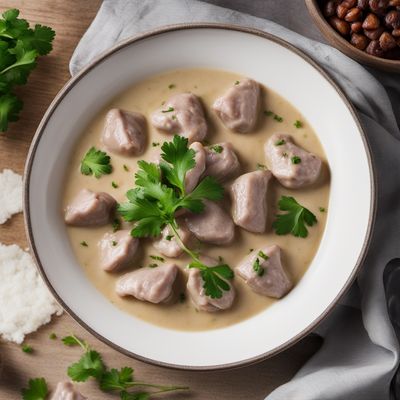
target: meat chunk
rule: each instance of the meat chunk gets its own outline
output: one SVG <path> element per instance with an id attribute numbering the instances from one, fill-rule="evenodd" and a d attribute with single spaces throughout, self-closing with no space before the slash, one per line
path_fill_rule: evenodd
<path id="1" fill-rule="evenodd" d="M 206 295 L 203 287 L 204 283 L 199 269 L 191 268 L 189 271 L 189 276 L 187 284 L 187 289 L 193 304 L 199 310 L 209 312 L 214 312 L 227 309 L 231 307 L 234 301 L 236 293 L 234 288 L 230 282 L 226 281 L 230 287 L 230 291 L 223 291 L 223 294 L 221 298 L 212 298 Z M 201 261 L 208 266 L 214 266 L 218 264 L 217 261 L 209 257 L 201 257 Z"/>
<path id="2" fill-rule="evenodd" d="M 212 201 L 204 200 L 205 207 L 203 212 L 196 214 L 192 213 L 184 218 L 188 228 L 200 241 L 220 245 L 225 245 L 231 243 L 234 238 L 235 227 L 230 217 L 219 205 Z"/>
<path id="3" fill-rule="evenodd" d="M 282 265 L 281 260 L 281 250 L 279 246 L 275 245 L 271 245 L 251 252 L 235 269 L 238 275 L 243 278 L 253 291 L 259 294 L 270 297 L 280 298 L 287 294 L 293 286 L 291 280 Z"/>
<path id="4" fill-rule="evenodd" d="M 84 397 L 81 393 L 77 391 L 72 383 L 67 381 L 63 381 L 65 382 L 59 382 L 56 387 L 56 389 L 53 394 L 50 400 L 86 400 L 87 398 L 88 397 Z"/>
<path id="5" fill-rule="evenodd" d="M 268 184 L 272 176 L 271 172 L 266 170 L 259 170 L 242 175 L 233 182 L 231 186 L 232 210 L 233 221 L 237 225 L 251 232 L 258 233 L 264 232 L 266 227 L 267 213 L 267 194 Z"/>
<path id="6" fill-rule="evenodd" d="M 77 226 L 83 226 L 87 227 L 92 226 L 100 226 L 105 225 L 110 222 L 111 216 L 116 204 L 115 198 L 104 192 L 93 192 L 87 189 L 82 189 L 73 200 L 71 204 L 66 207 L 65 214 L 65 221 L 68 225 Z"/>
<path id="7" fill-rule="evenodd" d="M 167 133 L 174 134 L 178 134 L 188 138 L 189 142 L 201 141 L 206 137 L 208 128 L 202 105 L 198 97 L 191 93 L 182 93 L 174 95 L 167 100 L 164 105 L 152 114 L 151 119 L 153 126 L 158 129 Z"/>
<path id="8" fill-rule="evenodd" d="M 137 112 L 133 112 L 117 109 L 111 109 L 107 114 L 105 124 L 102 135 L 102 142 L 108 151 L 126 156 L 136 156 L 142 154 L 145 148 L 146 140 L 146 120 L 144 116 Z"/>
<path id="9" fill-rule="evenodd" d="M 239 174 L 240 170 L 240 164 L 238 158 L 235 153 L 232 144 L 228 142 L 224 142 L 209 147 L 205 147 L 206 155 L 206 168 L 203 176 L 211 176 L 215 178 L 220 182 L 223 182 Z"/>
<path id="10" fill-rule="evenodd" d="M 135 270 L 122 276 L 116 283 L 116 291 L 119 296 L 132 296 L 140 300 L 158 304 L 159 303 L 166 302 L 172 298 L 173 292 L 173 287 L 178 271 L 177 265 L 172 263 L 164 263 L 157 267 L 153 268 L 148 267 Z"/>
<path id="11" fill-rule="evenodd" d="M 283 134 L 275 134 L 265 143 L 265 154 L 270 166 L 271 171 L 283 186 L 294 189 L 303 187 L 314 183 L 318 178 L 320 174 L 322 163 L 321 159 L 298 146 L 293 142 L 293 138 L 289 135 Z"/>
<path id="12" fill-rule="evenodd" d="M 203 146 L 200 142 L 193 142 L 188 148 L 195 150 L 195 166 L 186 173 L 185 180 L 185 188 L 187 193 L 189 193 L 195 188 L 198 183 L 200 178 L 205 171 L 206 161 L 206 153 Z"/>
<path id="13" fill-rule="evenodd" d="M 161 232 L 161 236 L 154 241 L 153 244 L 154 247 L 158 252 L 167 257 L 175 258 L 180 256 L 183 252 L 182 248 L 181 248 L 176 239 L 174 234 L 167 225 Z M 179 224 L 178 232 L 181 239 L 184 244 L 188 245 L 192 236 L 185 223 L 183 220 L 178 220 L 178 226 Z"/>
<path id="14" fill-rule="evenodd" d="M 260 106 L 260 85 L 252 79 L 245 79 L 231 87 L 223 96 L 215 100 L 213 107 L 214 110 L 226 127 L 234 131 L 241 133 L 245 133 L 250 131 L 254 128 L 256 124 Z"/>
<path id="15" fill-rule="evenodd" d="M 102 269 L 106 271 L 114 271 L 125 267 L 132 263 L 137 255 L 139 247 L 139 239 L 132 237 L 129 230 L 121 230 L 114 233 L 106 233 L 99 243 L 100 253 L 100 261 Z"/>

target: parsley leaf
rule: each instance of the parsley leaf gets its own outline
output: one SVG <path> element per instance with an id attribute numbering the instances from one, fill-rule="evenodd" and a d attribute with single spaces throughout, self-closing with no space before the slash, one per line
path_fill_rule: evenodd
<path id="1" fill-rule="evenodd" d="M 45 400 L 47 396 L 48 392 L 47 384 L 44 378 L 37 378 L 35 379 L 30 379 L 28 383 L 29 387 L 24 389 L 22 389 L 22 396 L 23 400 Z"/>
<path id="2" fill-rule="evenodd" d="M 81 162 L 81 173 L 85 175 L 93 175 L 97 178 L 99 178 L 103 175 L 112 173 L 112 168 L 110 164 L 110 157 L 106 153 L 96 149 L 97 148 L 93 147 L 88 150 Z"/>
<path id="3" fill-rule="evenodd" d="M 88 350 L 80 359 L 79 361 L 73 364 L 68 368 L 67 372 L 69 377 L 74 381 L 78 382 L 82 382 L 86 381 L 89 377 L 100 378 L 104 371 L 104 365 L 101 357 L 99 353 L 93 350 Z"/>
<path id="4" fill-rule="evenodd" d="M 56 33 L 51 28 L 37 24 L 33 29 L 29 27 L 29 23 L 26 20 L 18 18 L 20 12 L 16 9 L 11 9 L 4 12 L 0 21 L 0 131 L 6 131 L 8 127 L 8 122 L 18 120 L 18 115 L 22 107 L 22 102 L 12 93 L 14 86 L 25 84 L 31 71 L 36 67 L 36 61 L 38 56 L 48 54 L 52 48 L 52 42 Z"/>
<path id="5" fill-rule="evenodd" d="M 292 234 L 297 237 L 307 238 L 308 234 L 307 226 L 313 226 L 317 221 L 316 216 L 306 208 L 298 203 L 293 197 L 282 196 L 278 203 L 280 211 L 287 211 L 287 214 L 280 214 L 276 216 L 278 218 L 273 223 L 273 227 L 277 235 Z"/>
<path id="6" fill-rule="evenodd" d="M 264 271 L 265 272 L 263 267 L 261 267 L 260 263 L 259 258 L 256 258 L 253 264 L 253 269 L 256 274 L 261 277 L 262 276 L 264 275 Z"/>
<path id="7" fill-rule="evenodd" d="M 199 261 L 195 260 L 189 264 L 188 268 L 195 268 L 200 269 L 203 282 L 203 286 L 206 295 L 212 298 L 221 298 L 223 295 L 223 291 L 230 291 L 230 285 L 225 281 L 234 277 L 234 273 L 230 267 L 226 264 L 222 264 L 211 267 L 206 266 Z"/>
<path id="8" fill-rule="evenodd" d="M 145 392 L 129 393 L 125 391 L 122 391 L 120 394 L 120 399 L 123 400 L 146 400 L 150 399 L 151 393 Z"/>
<path id="9" fill-rule="evenodd" d="M 127 389 L 129 384 L 133 382 L 133 369 L 128 367 L 124 367 L 119 370 L 113 368 L 109 371 L 106 371 L 102 376 L 100 380 L 100 388 L 104 391 L 123 390 Z"/>
<path id="10" fill-rule="evenodd" d="M 163 160 L 170 164 L 162 163 L 160 165 L 163 173 L 170 184 L 178 188 L 183 196 L 185 192 L 184 184 L 186 172 L 195 166 L 195 151 L 188 148 L 188 139 L 177 135 L 175 135 L 172 142 L 164 142 L 161 148 L 162 152 L 161 156 Z"/>
<path id="11" fill-rule="evenodd" d="M 18 121 L 18 115 L 23 105 L 22 101 L 17 98 L 14 94 L 4 94 L 0 96 L 0 132 L 6 131 L 8 126 L 8 122 L 13 121 Z"/>

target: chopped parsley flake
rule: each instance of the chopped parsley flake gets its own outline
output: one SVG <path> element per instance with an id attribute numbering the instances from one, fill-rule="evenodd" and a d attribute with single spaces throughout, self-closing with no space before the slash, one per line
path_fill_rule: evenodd
<path id="1" fill-rule="evenodd" d="M 81 240 L 80 245 L 84 247 L 88 247 L 88 243 L 86 241 L 82 241 Z"/>
<path id="2" fill-rule="evenodd" d="M 158 264 L 156 263 L 151 263 L 151 265 L 150 263 L 148 267 L 150 268 L 154 268 L 158 267 Z"/>
<path id="3" fill-rule="evenodd" d="M 27 345 L 23 345 L 22 347 L 22 351 L 25 353 L 31 354 L 32 352 L 33 354 L 33 348 L 31 346 Z"/>
<path id="4" fill-rule="evenodd" d="M 249 253 L 253 252 L 254 250 L 255 249 L 251 248 L 249 249 Z"/>
<path id="5" fill-rule="evenodd" d="M 117 246 L 118 242 L 113 240 L 112 242 L 112 246 L 115 246 L 113 247 Z"/>
<path id="6" fill-rule="evenodd" d="M 169 89 L 173 89 L 177 86 L 176 85 L 172 83 L 168 85 L 168 86 Z"/>
<path id="7" fill-rule="evenodd" d="M 117 188 L 119 187 L 117 183 L 114 181 L 113 180 L 111 184 L 112 186 L 112 187 L 116 189 Z"/>
<path id="8" fill-rule="evenodd" d="M 276 142 L 275 141 L 275 146 L 280 146 L 285 144 L 287 142 L 283 139 L 280 140 Z"/>
<path id="9" fill-rule="evenodd" d="M 273 118 L 278 122 L 283 122 L 283 117 L 279 116 L 280 115 L 275 114 Z"/>
<path id="10" fill-rule="evenodd" d="M 163 257 L 159 256 L 150 255 L 150 259 L 151 257 L 154 261 L 155 260 L 159 261 L 164 262 L 165 260 Z"/>
<path id="11" fill-rule="evenodd" d="M 158 142 L 152 142 L 152 146 L 155 147 L 159 146 L 161 144 Z"/>
<path id="12" fill-rule="evenodd" d="M 269 116 L 273 116 L 274 114 L 275 113 L 269 110 L 265 110 L 267 111 L 264 111 L 264 115 Z"/>
<path id="13" fill-rule="evenodd" d="M 326 208 L 322 207 L 319 207 L 319 211 L 323 213 L 324 212 L 326 211 Z"/>
<path id="14" fill-rule="evenodd" d="M 220 145 L 214 145 L 210 147 L 211 150 L 216 153 L 222 153 L 223 149 L 224 148 Z"/>
<path id="15" fill-rule="evenodd" d="M 283 122 L 283 117 L 282 117 L 278 115 L 274 112 L 270 110 L 265 110 L 264 113 L 264 115 L 272 117 L 274 117 L 272 118 L 278 122 Z"/>
<path id="16" fill-rule="evenodd" d="M 172 240 L 174 236 L 172 235 L 168 235 L 167 237 L 166 235 L 166 240 L 169 241 L 171 241 Z"/>
<path id="17" fill-rule="evenodd" d="M 113 232 L 115 233 L 116 232 L 121 229 L 121 223 L 119 219 L 117 218 L 115 218 L 112 223 Z"/>
<path id="18" fill-rule="evenodd" d="M 256 259 L 253 264 L 253 269 L 256 274 L 261 277 L 262 276 L 264 275 L 264 269 L 260 264 L 259 258 L 256 258 Z"/>
<path id="19" fill-rule="evenodd" d="M 260 250 L 257 255 L 265 260 L 268 260 L 269 259 L 269 255 L 268 257 L 264 252 Z"/>
<path id="20" fill-rule="evenodd" d="M 294 126 L 298 129 L 303 127 L 303 125 L 301 121 L 300 120 L 296 120 L 294 123 Z"/>
<path id="21" fill-rule="evenodd" d="M 257 169 L 260 170 L 265 170 L 268 168 L 263 164 L 257 163 Z"/>
<path id="22" fill-rule="evenodd" d="M 167 110 L 162 110 L 162 114 L 163 113 L 173 112 L 174 110 L 174 108 L 170 106 Z"/>
<path id="23" fill-rule="evenodd" d="M 288 157 L 288 155 L 285 151 L 284 153 L 282 153 L 283 158 L 284 157 Z"/>
<path id="24" fill-rule="evenodd" d="M 128 166 L 124 164 L 123 167 L 123 168 L 127 173 L 129 170 Z"/>
<path id="25" fill-rule="evenodd" d="M 56 340 L 57 338 L 57 336 L 54 332 L 50 334 L 49 337 L 51 340 Z"/>
<path id="26" fill-rule="evenodd" d="M 239 85 L 240 83 L 239 79 L 238 81 L 237 79 L 235 82 L 235 85 Z"/>
<path id="27" fill-rule="evenodd" d="M 172 117 L 172 120 L 176 120 L 177 119 L 176 115 L 172 115 L 171 119 Z"/>
<path id="28" fill-rule="evenodd" d="M 293 164 L 297 164 L 301 163 L 301 158 L 297 156 L 293 156 L 291 159 L 291 160 Z"/>

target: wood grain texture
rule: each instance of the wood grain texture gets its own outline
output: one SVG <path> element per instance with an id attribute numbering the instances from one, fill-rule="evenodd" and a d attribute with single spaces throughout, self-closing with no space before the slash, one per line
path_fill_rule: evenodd
<path id="1" fill-rule="evenodd" d="M 319 346 L 319 339 L 311 335 L 289 350 L 271 359 L 256 365 L 232 371 L 207 373 L 174 371 L 145 364 L 122 355 L 100 342 L 84 330 L 67 314 L 57 318 L 34 334 L 28 336 L 26 340 L 34 349 L 34 354 L 24 354 L 19 346 L 9 343 L 0 342 L 0 355 L 3 360 L 3 369 L 0 378 L 0 399 L 14 400 L 20 398 L 20 389 L 26 385 L 28 380 L 33 377 L 45 377 L 52 389 L 59 380 L 67 379 L 66 370 L 67 366 L 78 359 L 80 354 L 79 349 L 65 347 L 59 340 L 49 340 L 49 334 L 54 331 L 59 338 L 73 332 L 89 341 L 93 347 L 102 353 L 107 364 L 114 367 L 133 366 L 138 378 L 158 383 L 188 385 L 191 389 L 190 393 L 172 394 L 163 398 L 170 399 L 223 400 L 262 399 L 276 387 L 290 379 L 307 358 L 311 356 Z M 30 143 L 42 116 L 53 98 L 69 78 L 68 64 L 74 48 L 94 17 L 100 4 L 100 0 L 0 0 L 0 12 L 8 8 L 19 8 L 23 17 L 34 23 L 39 23 L 52 26 L 57 33 L 53 52 L 40 60 L 38 66 L 31 76 L 27 85 L 20 88 L 19 92 L 25 104 L 20 121 L 11 125 L 9 132 L 0 136 L 0 171 L 7 167 L 22 174 Z M 16 243 L 25 248 L 27 244 L 24 231 L 22 215 L 18 215 L 0 227 L 0 242 L 7 244 Z M 81 391 L 90 399 L 101 399 L 118 398 L 100 392 L 93 383 L 80 384 Z"/>

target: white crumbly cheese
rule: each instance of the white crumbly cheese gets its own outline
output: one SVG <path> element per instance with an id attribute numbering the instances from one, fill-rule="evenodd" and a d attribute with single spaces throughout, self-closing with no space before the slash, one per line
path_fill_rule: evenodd
<path id="1" fill-rule="evenodd" d="M 41 326 L 49 322 L 52 314 L 62 315 L 62 309 L 55 300 L 44 283 L 36 268 L 33 260 L 30 254 L 26 252 L 16 245 L 5 245 L 0 243 L 0 335 L 4 339 L 18 343 L 22 343 L 26 334 L 36 331 Z"/>
<path id="2" fill-rule="evenodd" d="M 22 211 L 22 176 L 13 172 L 12 170 L 6 169 L 0 174 L 0 224 L 4 223 L 14 214 L 18 213 Z"/>

